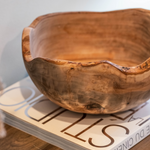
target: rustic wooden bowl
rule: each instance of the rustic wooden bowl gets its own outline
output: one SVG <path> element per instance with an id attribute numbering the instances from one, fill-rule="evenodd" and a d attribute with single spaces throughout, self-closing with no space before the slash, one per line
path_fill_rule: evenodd
<path id="1" fill-rule="evenodd" d="M 40 91 L 53 102 L 69 110 L 82 113 L 99 114 L 109 114 L 127 110 L 135 107 L 150 99 L 150 16 L 150 11 L 142 9 L 130 9 L 128 10 L 115 11 L 102 13 L 96 12 L 81 12 L 61 13 L 57 13 L 41 16 L 34 20 L 30 26 L 24 29 L 22 37 L 22 49 L 25 66 L 32 80 Z"/>

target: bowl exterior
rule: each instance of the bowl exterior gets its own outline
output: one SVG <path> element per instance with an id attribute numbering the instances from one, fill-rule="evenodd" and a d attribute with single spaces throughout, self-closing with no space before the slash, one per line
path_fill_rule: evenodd
<path id="1" fill-rule="evenodd" d="M 60 106 L 72 111 L 83 113 L 96 114 L 107 114 L 114 113 L 127 110 L 135 107 L 147 101 L 150 97 L 150 85 L 149 81 L 150 75 L 150 71 L 144 72 L 143 74 L 139 74 L 133 75 L 135 74 L 128 75 L 123 73 L 119 70 L 113 66 L 107 63 L 102 63 L 97 65 L 91 66 L 83 66 L 80 64 L 66 63 L 62 65 L 53 63 L 40 58 L 36 58 L 30 62 L 25 62 L 26 67 L 29 74 L 31 78 L 39 90 L 48 98 L 52 101 Z"/>

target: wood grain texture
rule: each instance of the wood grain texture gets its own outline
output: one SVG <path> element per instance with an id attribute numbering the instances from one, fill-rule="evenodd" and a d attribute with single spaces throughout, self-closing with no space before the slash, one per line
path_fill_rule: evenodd
<path id="1" fill-rule="evenodd" d="M 150 148 L 150 142 L 149 142 L 150 140 L 150 136 L 147 137 L 143 140 L 137 144 L 132 148 L 130 149 L 133 150 L 149 150 Z"/>
<path id="2" fill-rule="evenodd" d="M 0 140 L 0 150 L 61 150 L 61 149 L 56 147 L 41 140 L 35 137 L 33 137 L 33 136 L 23 132 L 8 125 L 5 125 L 7 132 L 7 136 L 5 138 L 1 139 Z"/>
<path id="3" fill-rule="evenodd" d="M 116 11 L 102 13 L 92 12 L 83 12 L 61 13 L 50 14 L 36 18 L 30 26 L 24 29 L 22 37 L 22 50 L 24 62 L 27 70 L 31 78 L 39 90 L 53 102 L 69 110 L 81 113 L 98 114 L 109 114 L 127 110 L 137 106 L 148 100 L 150 97 L 150 40 L 150 11 L 142 9 L 130 9 L 126 10 Z"/>

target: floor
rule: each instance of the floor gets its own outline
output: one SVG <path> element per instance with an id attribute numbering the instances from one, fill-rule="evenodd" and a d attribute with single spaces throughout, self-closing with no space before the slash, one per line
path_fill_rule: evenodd
<path id="1" fill-rule="evenodd" d="M 0 140 L 0 150 L 63 150 L 61 149 L 56 147 L 41 140 L 28 134 L 23 132 L 8 125 L 5 125 L 5 127 L 7 131 L 7 136 L 5 138 L 1 139 Z M 150 150 L 150 136 L 149 136 L 146 138 L 131 149 L 132 150 Z"/>

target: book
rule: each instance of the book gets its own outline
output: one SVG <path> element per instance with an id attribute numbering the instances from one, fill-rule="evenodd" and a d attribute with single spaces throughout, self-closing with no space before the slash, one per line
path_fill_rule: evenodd
<path id="1" fill-rule="evenodd" d="M 150 134 L 150 100 L 137 107 L 133 109 L 120 113 L 105 115 L 100 114 L 96 115 L 85 114 L 72 112 L 61 107 L 55 104 L 45 97 L 35 86 L 29 77 L 28 77 L 4 89 L 3 93 L 0 98 L 0 107 L 3 111 L 6 117 L 5 122 L 10 125 L 47 142 L 63 149 L 68 150 L 127 150 L 129 149 L 142 140 Z"/>

